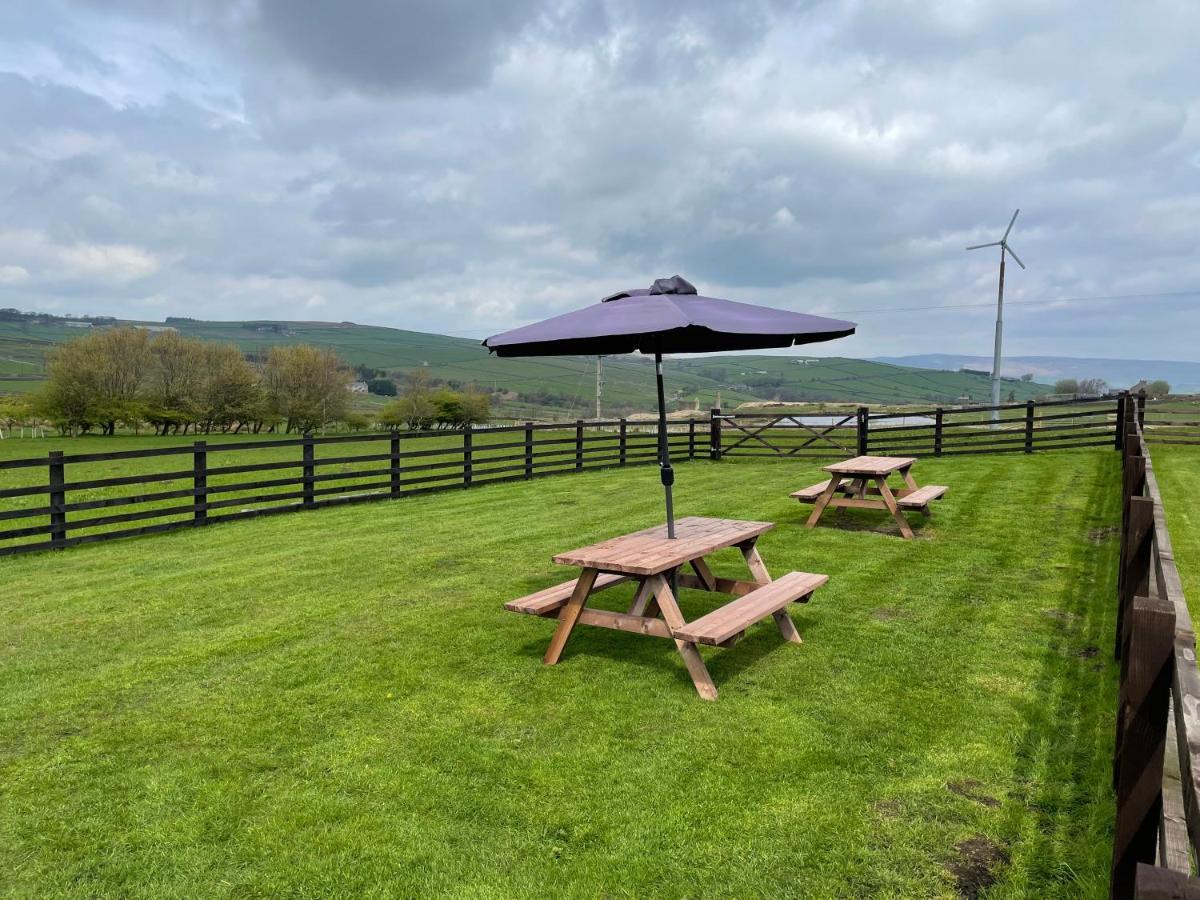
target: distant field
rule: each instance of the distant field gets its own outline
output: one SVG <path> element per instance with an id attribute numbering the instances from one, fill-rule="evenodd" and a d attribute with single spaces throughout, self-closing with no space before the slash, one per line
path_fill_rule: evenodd
<path id="1" fill-rule="evenodd" d="M 346 361 L 400 373 L 424 367 L 432 377 L 520 395 L 516 399 L 499 401 L 497 413 L 504 418 L 569 419 L 594 415 L 596 358 L 501 359 L 490 355 L 476 340 L 356 324 L 285 322 L 172 322 L 181 333 L 197 338 L 235 343 L 246 352 L 263 352 L 272 346 L 302 342 L 335 349 Z M 792 356 L 728 355 L 669 359 L 666 369 L 668 397 L 675 408 L 709 408 L 719 399 L 726 410 L 753 400 L 833 401 L 874 404 L 917 402 L 953 403 L 963 398 L 977 403 L 991 398 L 988 378 L 964 373 L 913 369 L 862 360 L 800 357 Z M 0 375 L 40 375 L 48 349 L 83 332 L 71 326 L 0 322 Z M 654 397 L 652 362 L 637 356 L 607 357 L 604 362 L 603 412 L 606 416 L 652 410 Z M 1048 385 L 1005 381 L 1003 397 L 1023 401 L 1052 390 Z M 0 381 L 0 392 L 11 389 Z"/>

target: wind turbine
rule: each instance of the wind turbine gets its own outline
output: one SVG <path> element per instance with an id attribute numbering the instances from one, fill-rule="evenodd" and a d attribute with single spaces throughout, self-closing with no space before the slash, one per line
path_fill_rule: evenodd
<path id="1" fill-rule="evenodd" d="M 1020 211 L 1019 207 L 1014 213 L 1000 241 L 968 246 L 966 250 L 973 250 L 996 246 L 1000 246 L 1000 262 L 997 311 L 992 378 L 992 407 L 998 406 L 1000 402 L 1000 393 L 1003 320 L 1002 316 L 1005 266 L 1005 255 L 1009 253 L 1022 269 L 1027 268 L 1008 244 L 1007 239 Z M 999 409 L 992 409 L 991 418 L 993 422 L 999 422 Z"/>

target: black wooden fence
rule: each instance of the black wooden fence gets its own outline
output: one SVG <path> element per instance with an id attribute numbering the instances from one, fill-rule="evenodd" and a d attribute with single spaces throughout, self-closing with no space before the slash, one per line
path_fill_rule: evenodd
<path id="1" fill-rule="evenodd" d="M 1118 396 L 968 407 L 941 407 L 893 412 L 875 412 L 860 406 L 854 414 L 816 417 L 787 414 L 726 414 L 714 409 L 713 417 L 722 432 L 719 456 L 781 456 L 798 458 L 837 455 L 945 456 L 967 454 L 1017 452 L 1121 445 L 1118 424 L 1126 402 L 1133 404 L 1137 399 Z"/>
<path id="2" fill-rule="evenodd" d="M 655 462 L 657 434 L 653 423 L 613 420 L 562 424 L 527 424 L 449 432 L 388 433 L 208 443 L 101 453 L 67 454 L 58 450 L 40 458 L 0 461 L 0 556 L 344 503 L 362 502 L 603 467 Z M 1123 446 L 1122 422 L 1132 416 L 1147 422 L 1147 400 L 1124 395 L 1033 403 L 878 412 L 860 406 L 854 413 L 820 417 L 786 413 L 725 413 L 715 408 L 706 419 L 673 420 L 667 431 L 673 459 L 757 456 L 802 459 L 833 459 L 856 455 L 938 456 Z M 1182 441 L 1175 430 L 1157 431 L 1147 423 L 1146 434 Z M 138 472 L 127 474 L 130 460 L 139 460 Z"/>
<path id="3" fill-rule="evenodd" d="M 1200 853 L 1200 785 L 1195 768 L 1200 761 L 1200 671 L 1197 667 L 1195 635 L 1174 557 L 1163 505 L 1140 415 L 1130 406 L 1122 423 L 1123 445 L 1122 522 L 1117 591 L 1116 657 L 1121 661 L 1113 773 L 1117 804 L 1110 894 L 1118 898 L 1200 897 L 1200 880 L 1192 878 L 1192 855 Z"/>
<path id="4" fill-rule="evenodd" d="M 0 555 L 34 551 L 339 504 L 371 501 L 598 468 L 655 462 L 657 451 L 657 429 L 635 422 L 617 420 L 559 424 L 528 424 L 447 432 L 380 433 L 344 436 L 216 443 L 198 441 L 191 445 L 69 455 L 57 450 L 39 458 L 0 461 L 0 517 Z M 673 421 L 667 431 L 672 458 L 695 459 L 708 437 L 708 420 Z M 130 460 L 139 461 L 141 471 L 124 475 Z M 34 520 L 35 524 L 6 525 L 18 520 Z M 14 477 L 27 483 L 11 487 Z"/>

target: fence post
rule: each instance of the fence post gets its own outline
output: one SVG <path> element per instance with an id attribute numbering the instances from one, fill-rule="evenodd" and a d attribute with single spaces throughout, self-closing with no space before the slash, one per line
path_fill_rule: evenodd
<path id="1" fill-rule="evenodd" d="M 473 478 L 473 436 L 471 426 L 466 426 L 463 430 L 463 483 L 464 487 L 468 487 L 472 484 Z"/>
<path id="2" fill-rule="evenodd" d="M 722 458 L 722 421 L 721 419 L 722 411 L 720 407 L 715 407 L 710 410 L 710 459 L 718 461 Z"/>
<path id="3" fill-rule="evenodd" d="M 1028 400 L 1026 404 L 1025 429 L 1025 438 L 1024 451 L 1027 453 L 1033 453 L 1033 447 L 1034 413 L 1035 406 L 1033 400 Z"/>
<path id="4" fill-rule="evenodd" d="M 1145 423 L 1145 418 L 1146 392 L 1144 388 L 1138 391 L 1137 404 L 1137 419 L 1139 427 L 1144 431 Z"/>
<path id="5" fill-rule="evenodd" d="M 624 417 L 619 420 L 619 466 L 626 466 L 627 446 L 627 421 Z"/>
<path id="6" fill-rule="evenodd" d="M 1114 440 L 1115 448 L 1119 451 L 1123 449 L 1124 444 L 1126 409 L 1128 400 L 1128 391 L 1125 391 L 1118 395 L 1116 403 L 1116 423 Z"/>
<path id="7" fill-rule="evenodd" d="M 689 460 L 695 459 L 696 441 L 696 423 L 694 417 L 689 420 L 688 445 L 688 456 Z"/>
<path id="8" fill-rule="evenodd" d="M 575 462 L 575 470 L 579 471 L 583 469 L 583 452 L 584 432 L 582 420 L 576 420 Z"/>
<path id="9" fill-rule="evenodd" d="M 1128 612 L 1135 596 L 1143 594 L 1147 591 L 1152 561 L 1152 543 L 1154 523 L 1154 501 L 1148 497 L 1134 496 L 1130 498 L 1118 576 L 1119 589 L 1116 631 L 1115 658 L 1122 660 L 1122 672 L 1128 664 L 1123 657 L 1129 627 Z"/>
<path id="10" fill-rule="evenodd" d="M 528 479 L 532 478 L 534 473 L 533 438 L 534 433 L 533 426 L 533 422 L 525 422 L 524 439 L 524 477 Z"/>
<path id="11" fill-rule="evenodd" d="M 940 406 L 935 409 L 934 451 L 935 457 L 940 457 L 942 453 L 943 423 L 943 418 L 944 410 Z"/>
<path id="12" fill-rule="evenodd" d="M 207 523 L 207 460 L 206 441 L 194 441 L 193 454 L 193 520 L 195 525 L 202 525 Z"/>
<path id="13" fill-rule="evenodd" d="M 313 437 L 311 433 L 304 433 L 303 438 L 302 458 L 303 462 L 302 478 L 303 482 L 303 507 L 310 508 L 314 507 L 314 477 L 315 473 Z"/>
<path id="14" fill-rule="evenodd" d="M 1163 760 L 1167 735 L 1167 715 L 1173 675 L 1175 616 L 1173 603 L 1156 598 L 1137 596 L 1130 610 L 1130 636 L 1117 713 L 1118 743 L 1114 761 L 1117 807 L 1110 894 L 1114 898 L 1133 897 L 1137 863 L 1154 863 L 1158 844 L 1158 830 L 1162 807 Z"/>
<path id="15" fill-rule="evenodd" d="M 860 456 L 868 455 L 869 435 L 869 407 L 863 406 L 858 406 L 856 414 L 857 436 L 857 454 Z"/>
<path id="16" fill-rule="evenodd" d="M 400 436 L 398 432 L 392 431 L 390 438 L 390 453 L 389 460 L 391 497 L 399 497 L 401 493 L 400 448 Z"/>
<path id="17" fill-rule="evenodd" d="M 65 503 L 65 470 L 63 460 L 64 453 L 60 451 L 50 451 L 48 459 L 49 471 L 49 496 L 51 533 L 51 542 L 55 549 L 61 549 L 65 543 L 67 529 L 66 522 L 66 513 L 62 508 Z"/>

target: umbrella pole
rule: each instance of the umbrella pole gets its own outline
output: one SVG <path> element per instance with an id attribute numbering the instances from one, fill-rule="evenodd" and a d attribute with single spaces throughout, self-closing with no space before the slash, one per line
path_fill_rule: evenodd
<path id="1" fill-rule="evenodd" d="M 664 487 L 665 495 L 668 539 L 675 539 L 675 531 L 673 511 L 672 487 L 674 480 L 674 474 L 670 463 L 662 363 L 662 353 L 655 353 L 655 359 L 658 406 L 658 444 L 661 480 Z"/>

